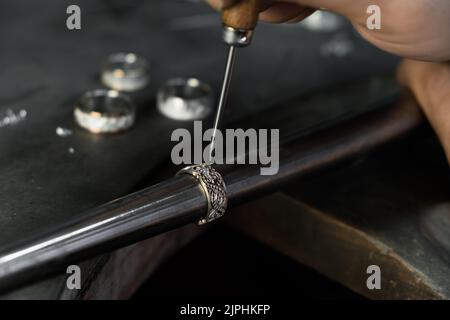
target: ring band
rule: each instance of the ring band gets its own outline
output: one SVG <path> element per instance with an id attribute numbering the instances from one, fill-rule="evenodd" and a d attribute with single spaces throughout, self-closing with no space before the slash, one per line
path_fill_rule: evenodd
<path id="1" fill-rule="evenodd" d="M 135 118 L 135 108 L 131 99 L 126 95 L 113 90 L 108 90 L 100 89 L 85 93 L 77 102 L 74 109 L 74 116 L 75 120 L 79 126 L 93 133 L 113 133 L 125 130 L 129 128 L 133 125 Z"/>
<path id="2" fill-rule="evenodd" d="M 221 217 L 225 214 L 227 207 L 227 203 L 228 203 L 226 187 L 222 176 L 208 164 L 200 164 L 186 167 L 179 171 L 176 175 L 187 174 L 193 176 L 200 184 L 208 203 L 207 215 L 197 223 L 200 225 L 208 223 Z"/>
<path id="3" fill-rule="evenodd" d="M 149 67 L 147 61 L 143 58 L 133 53 L 117 53 L 108 57 L 102 68 L 101 75 L 102 84 L 110 88 L 119 91 L 133 92 L 144 88 L 149 83 Z"/>
<path id="4" fill-rule="evenodd" d="M 212 88 L 207 84 L 195 78 L 190 78 L 186 79 L 182 78 L 175 78 L 167 81 L 159 90 L 157 94 L 157 106 L 159 111 L 164 115 L 169 118 L 182 121 L 197 120 L 204 119 L 212 113 L 213 109 L 214 98 Z"/>

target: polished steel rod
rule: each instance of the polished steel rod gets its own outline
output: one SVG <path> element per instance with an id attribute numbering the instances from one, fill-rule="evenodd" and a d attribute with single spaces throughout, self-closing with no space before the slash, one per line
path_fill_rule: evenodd
<path id="1" fill-rule="evenodd" d="M 188 176 L 177 176 L 153 186 L 98 207 L 78 217 L 62 228 L 48 232 L 18 248 L 12 248 L 0 254 L 0 291 L 8 290 L 63 270 L 72 263 L 76 263 L 97 255 L 125 246 L 161 233 L 197 221 L 205 215 L 207 202 L 196 180 Z M 422 117 L 414 101 L 406 99 L 391 107 L 375 111 L 350 121 L 305 137 L 281 147 L 279 173 L 273 177 L 260 175 L 259 167 L 239 165 L 217 168 L 222 174 L 226 184 L 230 208 L 270 192 L 290 179 L 309 173 L 383 144 L 403 135 L 420 124 Z"/>

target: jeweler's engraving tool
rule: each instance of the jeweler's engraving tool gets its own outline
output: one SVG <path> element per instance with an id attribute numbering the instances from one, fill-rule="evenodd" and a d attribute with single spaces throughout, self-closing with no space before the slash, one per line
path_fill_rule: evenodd
<path id="1" fill-rule="evenodd" d="M 233 68 L 236 52 L 236 48 L 248 46 L 251 42 L 254 30 L 257 24 L 260 5 L 260 0 L 242 0 L 235 5 L 222 11 L 223 31 L 223 35 L 222 36 L 225 43 L 229 45 L 228 55 L 224 77 L 218 105 L 216 112 L 212 137 L 210 147 L 209 162 L 211 162 L 213 156 L 215 139 L 217 131 L 220 127 L 224 112 L 230 84 Z"/>

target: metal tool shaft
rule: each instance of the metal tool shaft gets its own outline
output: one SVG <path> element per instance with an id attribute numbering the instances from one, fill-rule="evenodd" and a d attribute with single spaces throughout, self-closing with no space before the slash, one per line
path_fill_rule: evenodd
<path id="1" fill-rule="evenodd" d="M 212 137 L 211 140 L 209 156 L 208 163 L 211 163 L 213 155 L 214 149 L 214 144 L 217 132 L 221 124 L 227 100 L 232 74 L 235 59 L 236 49 L 234 46 L 230 46 L 229 49 L 225 71 L 218 107 L 216 111 Z"/>

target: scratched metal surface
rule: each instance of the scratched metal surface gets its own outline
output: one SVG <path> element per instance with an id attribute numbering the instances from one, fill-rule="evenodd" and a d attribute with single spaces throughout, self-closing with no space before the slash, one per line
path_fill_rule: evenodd
<path id="1" fill-rule="evenodd" d="M 69 217 L 134 190 L 144 176 L 149 176 L 157 166 L 166 161 L 170 151 L 170 134 L 173 129 L 191 124 L 167 119 L 157 113 L 154 101 L 156 90 L 168 78 L 182 76 L 195 76 L 209 82 L 218 92 L 224 66 L 226 50 L 220 39 L 220 17 L 204 4 L 176 0 L 120 1 L 3 0 L 0 13 L 2 47 L 0 77 L 0 122 L 13 112 L 18 123 L 3 123 L 0 128 L 0 248 L 7 247 L 63 222 Z M 238 56 L 226 119 L 233 122 L 266 109 L 275 108 L 304 94 L 352 80 L 391 72 L 397 60 L 392 56 L 382 53 L 361 39 L 345 24 L 336 32 L 312 32 L 302 26 L 276 26 L 260 24 L 252 46 L 238 52 Z M 77 128 L 72 119 L 72 104 L 84 91 L 100 87 L 98 70 L 103 59 L 110 54 L 118 51 L 133 51 L 149 59 L 152 67 L 152 82 L 148 88 L 134 96 L 138 107 L 137 122 L 133 129 L 123 134 L 107 136 L 95 136 Z M 82 9 L 82 31 L 68 31 L 65 26 L 66 7 L 70 4 L 79 4 Z M 323 105 L 325 112 L 318 112 L 297 122 L 299 127 L 321 122 L 328 109 Z M 323 55 L 324 50 L 329 51 L 346 42 L 351 52 L 344 57 L 333 54 Z M 55 133 L 57 126 L 73 130 L 73 135 L 61 137 Z M 335 108 L 329 113 L 344 112 Z M 272 124 L 276 128 L 282 124 Z"/>

